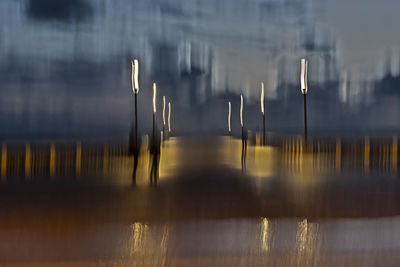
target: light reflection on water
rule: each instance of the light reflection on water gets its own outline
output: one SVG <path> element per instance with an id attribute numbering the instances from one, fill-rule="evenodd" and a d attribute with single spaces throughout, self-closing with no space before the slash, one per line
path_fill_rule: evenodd
<path id="1" fill-rule="evenodd" d="M 113 224 L 92 226 L 90 230 L 84 227 L 74 228 L 66 235 L 48 228 L 46 236 L 39 234 L 45 229 L 37 229 L 34 237 L 29 230 L 21 231 L 0 230 L 4 241 L 9 245 L 2 243 L 0 251 L 0 261 L 5 262 L 17 260 L 17 262 L 47 262 L 55 260 L 60 263 L 67 261 L 104 262 L 136 263 L 140 266 L 147 264 L 160 265 L 178 263 L 185 260 L 192 263 L 206 259 L 214 264 L 220 259 L 246 263 L 261 262 L 265 263 L 273 259 L 279 262 L 292 261 L 288 266 L 298 266 L 298 261 L 317 264 L 325 259 L 352 255 L 357 258 L 344 259 L 357 264 L 379 254 L 376 260 L 386 262 L 395 261 L 394 254 L 400 250 L 399 218 L 365 219 L 347 219 L 327 220 L 310 222 L 306 219 L 239 219 L 212 221 L 194 221 L 146 223 L 136 222 L 130 225 Z M 59 251 L 63 251 L 63 255 L 56 256 Z"/>

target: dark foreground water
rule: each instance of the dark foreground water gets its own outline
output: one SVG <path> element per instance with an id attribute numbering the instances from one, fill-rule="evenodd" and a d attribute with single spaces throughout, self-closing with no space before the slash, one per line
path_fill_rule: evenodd
<path id="1" fill-rule="evenodd" d="M 151 185 L 149 179 L 149 157 L 145 152 L 141 156 L 136 186 L 132 185 L 132 157 L 106 160 L 112 165 L 115 160 L 120 164 L 112 173 L 101 168 L 97 176 L 68 179 L 54 177 L 48 180 L 3 180 L 0 189 L 0 264 L 8 264 L 82 266 L 91 265 L 114 266 L 263 266 L 267 264 L 282 266 L 395 266 L 400 259 L 399 193 L 400 187 L 397 171 L 385 157 L 379 157 L 380 164 L 368 164 L 367 170 L 364 157 L 357 161 L 341 160 L 342 167 L 338 169 L 336 153 L 300 153 L 277 147 L 248 145 L 245 169 L 241 165 L 241 140 L 222 137 L 212 139 L 172 138 L 164 143 L 161 153 L 159 180 L 157 185 Z M 353 164 L 351 169 L 342 165 Z"/>

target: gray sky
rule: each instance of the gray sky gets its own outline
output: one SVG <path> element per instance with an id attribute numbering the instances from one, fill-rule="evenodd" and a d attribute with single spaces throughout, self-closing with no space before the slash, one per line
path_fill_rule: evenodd
<path id="1" fill-rule="evenodd" d="M 400 20 L 400 1 L 396 0 L 327 0 L 321 3 L 323 12 L 319 16 L 318 20 L 327 27 L 334 32 L 338 40 L 343 65 L 352 68 L 370 68 L 374 66 L 375 62 L 382 60 L 382 56 L 385 52 L 385 49 L 392 48 L 398 49 L 400 46 L 400 32 L 399 28 Z"/>

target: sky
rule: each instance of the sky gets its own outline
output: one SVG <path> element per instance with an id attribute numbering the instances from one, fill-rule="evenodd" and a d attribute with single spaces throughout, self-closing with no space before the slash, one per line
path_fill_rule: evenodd
<path id="1" fill-rule="evenodd" d="M 298 87 L 300 58 L 305 57 L 309 60 L 309 120 L 311 133 L 392 131 L 400 129 L 396 116 L 387 114 L 396 114 L 400 107 L 398 88 L 400 37 L 396 28 L 400 21 L 396 13 L 400 4 L 393 0 L 374 1 L 314 0 L 219 0 L 186 0 L 155 1 L 135 0 L 60 0 L 56 6 L 51 0 L 2 0 L 0 7 L 0 138 L 76 138 L 119 137 L 127 135 L 132 121 L 132 92 L 130 88 L 130 62 L 134 57 L 140 60 L 140 76 L 141 86 L 139 116 L 143 132 L 148 132 L 151 127 L 152 82 L 157 82 L 160 96 L 165 95 L 172 104 L 175 133 L 188 134 L 195 132 L 225 133 L 227 102 L 232 101 L 233 115 L 237 117 L 240 94 L 244 94 L 249 129 L 260 130 L 259 101 L 261 82 L 265 83 L 268 130 L 275 132 L 298 132 L 302 131 L 301 95 Z M 238 129 L 239 121 L 234 120 L 233 128 Z M 385 79 L 388 73 L 395 77 Z"/>

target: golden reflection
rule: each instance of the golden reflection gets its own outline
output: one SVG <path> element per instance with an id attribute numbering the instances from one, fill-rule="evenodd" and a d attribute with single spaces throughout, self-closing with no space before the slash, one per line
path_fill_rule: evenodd
<path id="1" fill-rule="evenodd" d="M 306 218 L 303 221 L 298 223 L 297 227 L 296 240 L 296 249 L 298 253 L 310 253 L 314 252 L 318 245 L 317 243 L 318 231 L 318 224 L 314 223 L 309 223 Z"/>
<path id="2" fill-rule="evenodd" d="M 270 177 L 276 173 L 279 162 L 277 161 L 278 157 L 278 151 L 279 151 L 276 147 L 268 146 L 248 146 L 248 151 L 247 164 L 248 166 L 247 173 L 252 176 L 261 178 L 264 177 Z"/>
<path id="3" fill-rule="evenodd" d="M 301 59 L 301 72 L 300 76 L 301 90 L 303 94 L 307 94 L 308 87 L 307 82 L 308 63 L 308 62 L 305 58 Z"/>
<path id="4" fill-rule="evenodd" d="M 182 153 L 181 148 L 181 144 L 174 138 L 170 138 L 166 140 L 165 140 L 161 150 L 159 168 L 159 177 L 160 181 L 166 178 L 166 177 L 170 177 L 174 175 L 176 170 L 177 165 L 179 160 L 178 158 Z"/>
<path id="5" fill-rule="evenodd" d="M 396 172 L 397 171 L 398 153 L 398 138 L 395 136 L 392 137 L 391 154 L 391 170 L 392 172 Z"/>
<path id="6" fill-rule="evenodd" d="M 25 177 L 28 181 L 30 179 L 31 173 L 31 169 L 32 161 L 31 163 L 32 158 L 31 153 L 31 149 L 30 144 L 26 144 L 25 147 Z"/>
<path id="7" fill-rule="evenodd" d="M 56 151 L 54 143 L 51 143 L 50 148 L 50 164 L 49 162 L 50 168 L 50 177 L 54 178 L 56 165 Z"/>
<path id="8" fill-rule="evenodd" d="M 7 170 L 7 146 L 6 144 L 2 144 L 1 149 L 1 180 L 4 181 L 6 180 Z"/>
<path id="9" fill-rule="evenodd" d="M 369 137 L 365 137 L 364 142 L 364 168 L 366 173 L 370 172 L 369 171 L 370 159 L 370 141 Z"/>
<path id="10" fill-rule="evenodd" d="M 132 79 L 131 77 L 132 85 L 132 89 L 135 94 L 138 94 L 139 90 L 138 74 L 139 70 L 139 62 L 136 58 L 132 63 Z"/>
<path id="11" fill-rule="evenodd" d="M 156 83 L 153 83 L 153 113 L 156 113 L 156 98 L 157 88 Z"/>
<path id="12" fill-rule="evenodd" d="M 135 222 L 130 226 L 130 230 L 131 234 L 130 235 L 128 248 L 131 256 L 136 253 L 140 252 L 144 252 L 145 248 L 145 243 L 148 235 L 149 229 L 149 227 L 145 224 L 139 222 Z"/>
<path id="13" fill-rule="evenodd" d="M 270 251 L 270 244 L 271 236 L 270 223 L 267 218 L 263 218 L 261 224 L 261 247 L 262 251 Z"/>

